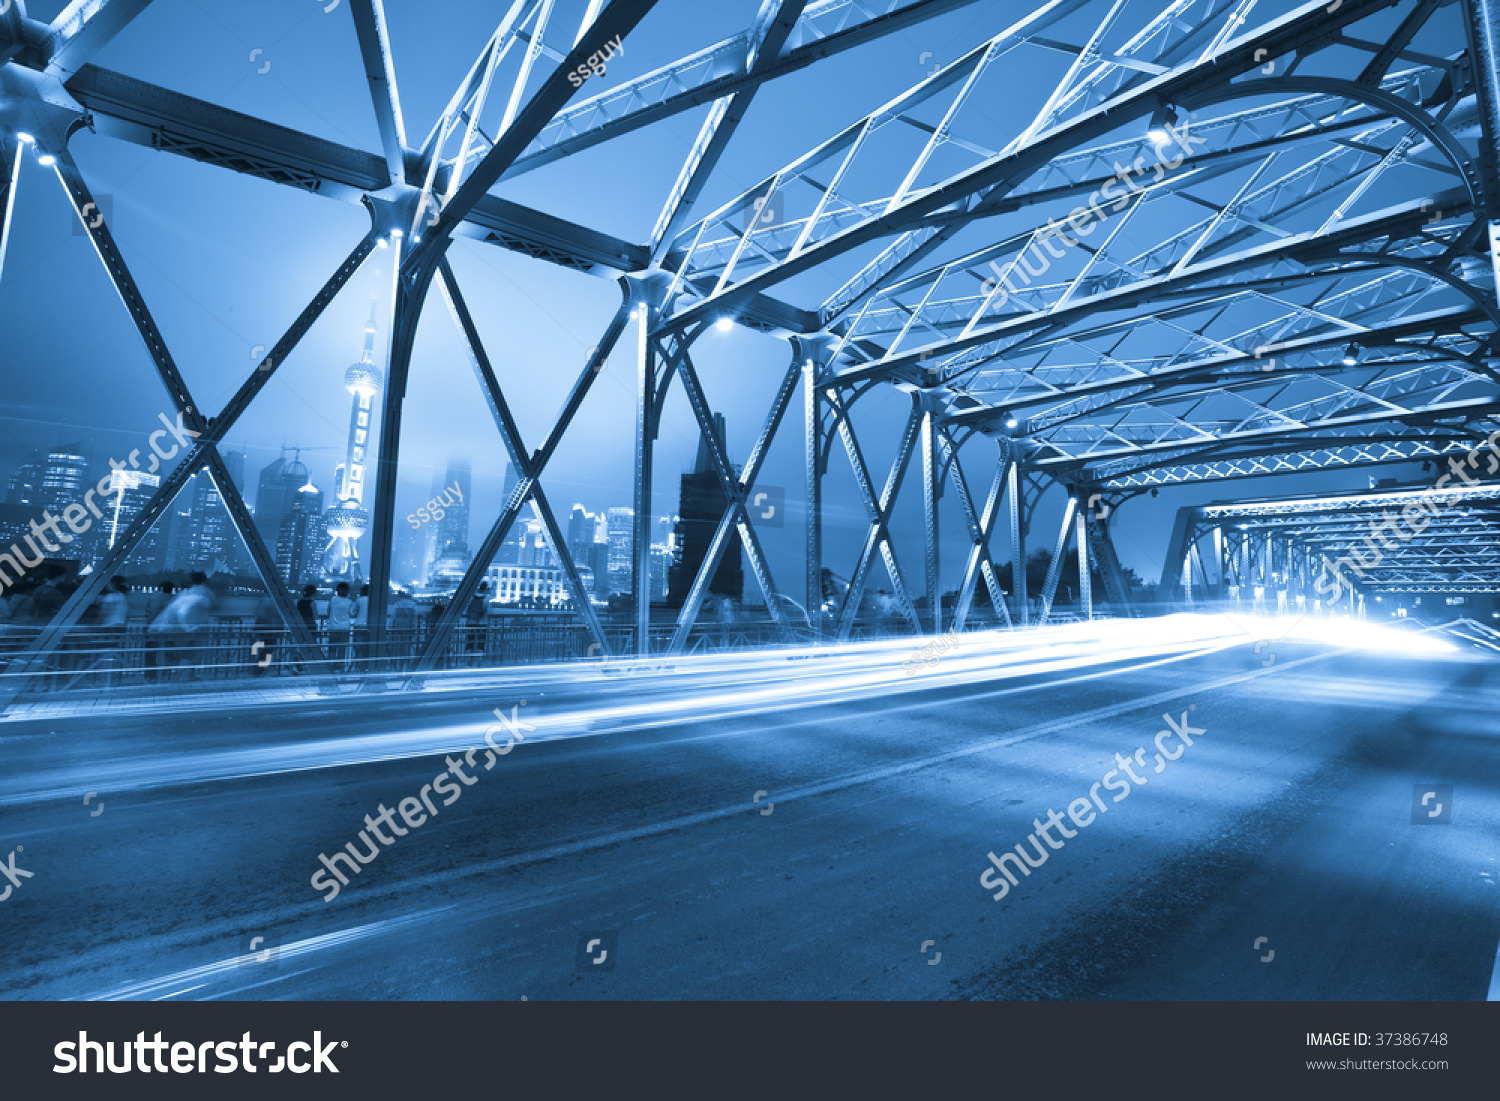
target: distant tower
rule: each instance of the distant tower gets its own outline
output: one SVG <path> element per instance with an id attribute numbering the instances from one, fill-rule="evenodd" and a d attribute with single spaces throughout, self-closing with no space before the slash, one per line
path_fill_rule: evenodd
<path id="1" fill-rule="evenodd" d="M 364 579 L 358 556 L 358 542 L 368 529 L 370 517 L 362 502 L 365 479 L 365 468 L 373 399 L 383 388 L 383 374 L 373 363 L 377 304 L 372 301 L 371 315 L 366 327 L 362 361 L 347 368 L 344 387 L 353 397 L 346 460 L 335 471 L 335 503 L 327 510 L 325 527 L 329 540 L 324 563 L 330 580 L 357 584 Z"/>

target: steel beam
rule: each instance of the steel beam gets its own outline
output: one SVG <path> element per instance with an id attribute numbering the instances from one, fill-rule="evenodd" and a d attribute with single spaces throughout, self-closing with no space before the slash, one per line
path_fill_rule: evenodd
<path id="1" fill-rule="evenodd" d="M 1082 511 L 1076 516 L 1079 580 L 1079 601 L 1081 610 L 1085 620 L 1090 621 L 1094 618 L 1093 609 L 1092 584 L 1088 534 L 1086 530 L 1089 519 Z"/>
<path id="2" fill-rule="evenodd" d="M 382 0 L 350 0 L 351 11 L 385 157 L 390 183 L 405 182 L 405 133 Z"/>
<path id="3" fill-rule="evenodd" d="M 1064 513 L 1052 554 L 1040 599 L 1040 605 L 1038 623 L 1043 626 L 1047 623 L 1053 604 L 1072 530 L 1072 522 L 1078 507 L 1078 494 L 1076 489 L 1070 491 L 1066 501 Z"/>
<path id="4" fill-rule="evenodd" d="M 943 627 L 941 596 L 939 504 L 944 477 L 939 444 L 940 430 L 937 425 L 935 412 L 929 408 L 922 413 L 921 428 L 921 441 L 923 465 L 923 485 L 925 565 L 926 596 L 929 609 L 929 627 L 933 635 L 941 635 Z"/>
<path id="5" fill-rule="evenodd" d="M 1021 493 L 1021 460 L 1019 456 L 1011 464 L 1008 471 L 1007 496 L 1012 553 L 1012 575 L 1016 622 L 1022 627 L 1029 627 L 1029 600 L 1027 590 L 1024 505 Z"/>
<path id="6" fill-rule="evenodd" d="M 1005 596 L 998 582 L 989 547 L 989 541 L 997 524 L 1000 502 L 1006 485 L 1009 462 L 1008 453 L 1003 448 L 982 512 L 976 510 L 953 442 L 945 430 L 943 437 L 952 469 L 953 482 L 959 497 L 971 543 L 955 607 L 953 623 L 956 630 L 964 630 L 980 574 L 984 577 L 993 607 L 1008 629 L 1013 626 Z"/>
<path id="7" fill-rule="evenodd" d="M 64 81 L 93 57 L 149 5 L 150 0 L 73 0 L 53 21 L 39 51 L 45 61 L 48 75 Z"/>
<path id="8" fill-rule="evenodd" d="M 813 358 L 807 358 L 803 365 L 804 423 L 804 464 L 806 495 L 805 562 L 806 606 L 815 642 L 822 639 L 824 598 L 822 573 L 822 496 L 821 491 L 825 449 L 822 411 L 824 407 L 818 376 L 820 364 Z M 800 341 L 795 346 L 800 355 L 804 350 Z"/>

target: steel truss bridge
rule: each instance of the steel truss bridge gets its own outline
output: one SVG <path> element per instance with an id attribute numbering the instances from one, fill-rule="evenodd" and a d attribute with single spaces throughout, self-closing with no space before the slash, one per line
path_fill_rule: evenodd
<path id="1" fill-rule="evenodd" d="M 1460 484 L 1297 498 L 1220 503 L 1180 509 L 1164 564 L 1162 583 L 1167 599 L 1193 601 L 1194 593 L 1256 603 L 1270 611 L 1297 609 L 1382 594 L 1493 594 L 1500 590 L 1500 485 Z M 1214 567 L 1212 575 L 1205 560 L 1205 544 Z"/>
<path id="2" fill-rule="evenodd" d="M 968 5 L 956 0 L 747 0 L 743 31 L 603 92 L 566 78 L 610 40 L 650 33 L 653 0 L 589 0 L 565 20 L 554 0 L 513 0 L 424 137 L 408 131 L 381 0 L 349 0 L 382 148 L 352 149 L 97 67 L 91 60 L 150 0 L 76 0 L 48 24 L 12 0 L 0 15 L 0 154 L 8 235 L 22 160 L 41 157 L 80 213 L 94 200 L 68 145 L 80 128 L 368 209 L 371 227 L 222 410 L 205 412 L 190 393 L 106 223 L 79 215 L 177 410 L 200 437 L 110 553 L 31 646 L 31 661 L 56 646 L 191 476 L 211 477 L 298 647 L 312 646 L 218 450 L 229 432 L 324 309 L 380 244 L 398 257 L 372 519 L 370 629 L 385 630 L 403 406 L 417 324 L 433 287 L 456 321 L 519 479 L 413 671 L 429 669 L 511 526 L 531 504 L 575 593 L 584 591 L 544 487 L 546 468 L 604 361 L 629 332 L 636 336 L 634 648 L 649 649 L 649 553 L 654 439 L 667 390 L 680 383 L 706 436 L 729 502 L 668 647 L 681 649 L 724 550 L 738 538 L 776 626 L 788 626 L 748 505 L 770 441 L 800 402 L 808 511 L 805 586 L 808 606 L 822 605 L 821 482 L 838 450 L 851 466 L 869 525 L 833 630 L 846 638 L 877 562 L 914 631 L 962 630 L 982 582 L 997 612 L 1018 627 L 1032 619 L 1024 568 L 1003 593 L 990 546 L 999 535 L 1020 564 L 1039 495 L 1054 485 L 1069 494 L 1041 607 L 1049 607 L 1068 546 L 1077 544 L 1085 607 L 1096 570 L 1115 601 L 1126 601 L 1107 518 L 1130 498 L 1158 487 L 1462 457 L 1487 439 L 1500 406 L 1496 299 L 1500 14 L 1489 0 L 1346 0 L 1290 5 L 1243 0 L 1052 0 L 1006 6 L 1011 24 L 712 211 L 698 202 L 761 88 Z M 523 439 L 445 251 L 460 236 L 618 283 L 622 297 L 545 439 Z M 706 106 L 706 115 L 647 240 L 627 241 L 499 197 L 492 189 L 537 168 Z M 1171 552 L 1190 562 L 1197 537 L 1216 529 L 1230 573 L 1348 546 L 1376 500 L 1204 507 L 1178 526 Z M 737 465 L 717 444 L 693 352 L 697 337 L 723 317 L 783 338 L 788 355 L 758 441 Z M 1379 568 L 1380 587 L 1499 586 L 1490 495 L 1465 497 Z M 1003 92 L 1014 61 L 1038 50 L 1066 57 L 1066 72 L 1034 115 L 1007 118 L 1005 134 L 970 107 Z M 856 433 L 855 407 L 876 388 L 898 388 L 911 403 L 890 470 L 871 468 Z M 898 494 L 916 482 L 925 507 L 924 603 L 903 575 L 889 527 Z M 939 590 L 939 500 L 959 507 L 968 530 L 962 585 L 949 623 Z M 988 486 L 967 481 L 960 454 L 970 461 L 997 464 Z M 809 273 L 838 288 L 825 296 L 792 293 Z M 609 643 L 587 600 L 577 610 L 605 653 Z"/>

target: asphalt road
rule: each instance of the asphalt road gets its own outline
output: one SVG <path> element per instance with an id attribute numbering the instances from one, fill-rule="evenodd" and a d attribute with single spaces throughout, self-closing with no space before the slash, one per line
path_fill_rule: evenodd
<path id="1" fill-rule="evenodd" d="M 583 704 L 648 699 L 674 672 L 451 692 L 438 699 L 378 697 L 202 714 L 82 718 L 0 726 L 0 856 L 33 873 L 0 906 L 3 998 L 468 999 L 930 999 L 934 998 L 1481 999 L 1490 994 L 1500 936 L 1500 681 L 1494 663 L 1334 652 L 1311 644 L 1281 644 L 1273 666 L 1248 645 L 1070 673 L 1054 672 L 843 700 L 735 709 L 717 718 L 666 709 L 644 730 L 631 720 L 553 723 Z M 433 739 L 481 749 L 460 796 L 386 847 L 330 902 L 309 883 L 324 855 L 353 842 L 380 803 L 394 809 L 448 768 Z M 980 882 L 990 861 L 1089 790 L 1140 746 L 1144 784 L 1100 813 L 997 902 Z M 531 690 L 521 717 L 538 730 L 485 771 L 483 729 Z M 1185 714 L 1197 736 L 1154 772 L 1155 734 Z M 1413 802 L 1431 785 L 1452 784 L 1444 813 L 1414 825 Z"/>

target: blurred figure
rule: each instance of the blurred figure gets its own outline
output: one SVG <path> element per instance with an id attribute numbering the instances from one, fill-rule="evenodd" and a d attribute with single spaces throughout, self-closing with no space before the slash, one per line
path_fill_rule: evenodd
<path id="1" fill-rule="evenodd" d="M 204 653 L 208 644 L 210 613 L 216 603 L 204 572 L 194 571 L 190 576 L 190 587 L 173 602 L 184 601 L 180 614 L 182 623 L 187 635 L 186 642 L 194 668 L 193 679 L 201 679 L 199 670 L 203 665 Z"/>
<path id="2" fill-rule="evenodd" d="M 176 594 L 170 603 L 147 630 L 167 637 L 163 647 L 170 651 L 166 662 L 169 670 L 190 659 L 194 664 L 192 679 L 201 679 L 201 650 L 207 643 L 209 615 L 215 601 L 208 587 L 206 574 L 195 570 L 190 576 L 189 586 Z"/>
<path id="3" fill-rule="evenodd" d="M 170 667 L 170 632 L 165 628 L 157 629 L 156 625 L 171 602 L 175 586 L 169 581 L 162 581 L 155 592 L 148 594 L 146 606 L 145 672 L 147 683 L 156 683 Z"/>
<path id="4" fill-rule="evenodd" d="M 470 664 L 482 664 L 486 648 L 486 640 L 488 625 L 488 583 L 482 581 L 464 613 L 467 626 L 465 653 L 474 657 Z"/>
<path id="5" fill-rule="evenodd" d="M 41 582 L 34 578 L 28 577 L 19 581 L 11 593 L 9 604 L 10 622 L 17 627 L 31 626 L 35 621 L 35 593 Z"/>
<path id="6" fill-rule="evenodd" d="M 429 610 L 426 627 L 427 637 L 430 641 L 435 633 L 447 606 L 442 601 L 436 601 Z M 445 646 L 436 663 L 436 668 L 442 669 L 447 667 L 447 659 L 451 646 Z"/>
<path id="7" fill-rule="evenodd" d="M 390 646 L 393 659 L 410 658 L 417 631 L 417 608 L 409 592 L 401 588 L 396 592 L 389 616 Z"/>
<path id="8" fill-rule="evenodd" d="M 273 598 L 267 593 L 257 604 L 255 612 L 255 625 L 254 642 L 251 649 L 254 676 L 263 676 L 274 662 L 277 645 L 283 633 L 280 612 Z"/>
<path id="9" fill-rule="evenodd" d="M 32 618 L 40 626 L 45 626 L 62 607 L 66 601 L 68 594 L 62 590 L 63 571 L 53 567 L 46 579 L 37 587 L 32 595 Z"/>
<path id="10" fill-rule="evenodd" d="M 114 576 L 99 602 L 100 614 L 98 639 L 101 652 L 100 661 L 106 669 L 106 687 L 114 687 L 116 670 L 123 671 L 125 664 L 125 644 L 126 626 L 129 615 L 129 586 L 122 576 Z"/>

